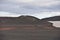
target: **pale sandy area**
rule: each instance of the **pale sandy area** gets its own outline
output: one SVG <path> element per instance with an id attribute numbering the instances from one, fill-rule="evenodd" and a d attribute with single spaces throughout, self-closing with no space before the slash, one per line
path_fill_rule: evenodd
<path id="1" fill-rule="evenodd" d="M 53 25 L 53 26 L 58 27 L 60 27 L 60 21 L 48 21 L 54 24 Z"/>

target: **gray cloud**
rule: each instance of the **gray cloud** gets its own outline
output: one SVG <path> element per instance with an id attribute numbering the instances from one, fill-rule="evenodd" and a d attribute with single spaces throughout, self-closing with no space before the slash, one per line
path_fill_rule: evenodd
<path id="1" fill-rule="evenodd" d="M 48 11 L 60 11 L 60 4 L 58 4 L 50 6 L 42 6 L 34 5 L 27 3 L 18 3 L 5 0 L 0 0 L 0 11 L 4 11 L 9 12 L 20 14 L 21 13 L 38 13 Z"/>

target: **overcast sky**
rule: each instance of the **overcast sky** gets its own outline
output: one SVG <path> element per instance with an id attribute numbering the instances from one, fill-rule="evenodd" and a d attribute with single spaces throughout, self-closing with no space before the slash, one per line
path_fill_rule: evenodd
<path id="1" fill-rule="evenodd" d="M 50 17 L 60 15 L 60 0 L 0 0 L 0 17 L 6 16 L 9 17 L 9 16 L 12 17 L 16 17 L 22 15 L 29 15 L 34 16 L 41 19 L 42 18 Z"/>

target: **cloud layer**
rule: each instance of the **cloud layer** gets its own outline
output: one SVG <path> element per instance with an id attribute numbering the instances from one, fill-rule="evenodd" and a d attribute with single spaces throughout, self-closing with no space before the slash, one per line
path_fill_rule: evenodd
<path id="1" fill-rule="evenodd" d="M 0 16 L 4 15 L 7 13 L 3 14 L 5 13 L 1 14 L 1 12 L 9 12 L 7 14 L 12 15 L 14 14 L 16 17 L 16 15 L 20 15 L 24 14 L 27 15 L 27 14 L 31 15 L 35 14 L 33 15 L 35 16 L 39 18 L 44 18 L 46 15 L 47 13 L 49 15 L 47 17 L 51 16 L 60 15 L 60 0 L 0 0 Z M 44 17 L 40 15 L 45 15 Z M 9 14 L 9 13 L 10 13 L 11 14 Z M 38 17 L 38 16 L 39 16 L 40 17 Z"/>
<path id="2" fill-rule="evenodd" d="M 60 3 L 60 0 L 2 0 L 2 2 L 6 2 L 17 3 L 17 4 L 22 3 L 27 3 L 32 5 L 43 6 L 49 6 L 56 5 Z"/>

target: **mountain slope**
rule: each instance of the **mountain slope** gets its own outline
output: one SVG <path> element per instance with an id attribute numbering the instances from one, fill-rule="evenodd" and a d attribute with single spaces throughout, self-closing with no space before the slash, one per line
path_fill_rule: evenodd
<path id="1" fill-rule="evenodd" d="M 47 21 L 60 21 L 60 16 L 53 16 L 55 17 L 51 17 L 42 19 L 40 20 Z"/>
<path id="2" fill-rule="evenodd" d="M 10 24 L 8 23 L 12 24 L 16 24 L 14 23 L 19 24 L 33 24 L 40 23 L 40 19 L 37 18 L 32 16 L 21 16 L 19 17 L 0 17 L 0 23 L 3 23 Z"/>

